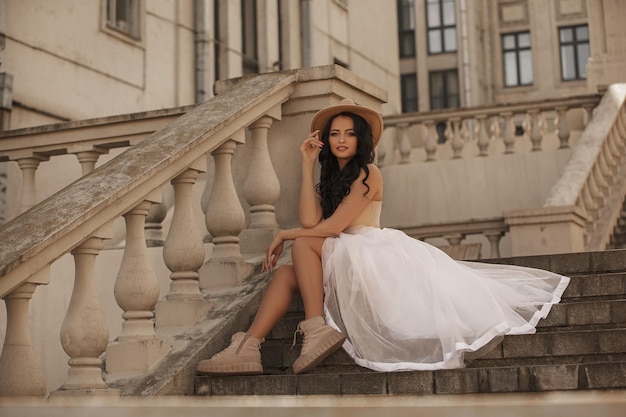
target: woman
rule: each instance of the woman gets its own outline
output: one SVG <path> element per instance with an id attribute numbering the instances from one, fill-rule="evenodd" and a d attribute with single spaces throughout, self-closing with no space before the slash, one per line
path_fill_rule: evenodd
<path id="1" fill-rule="evenodd" d="M 263 271 L 271 271 L 276 264 L 285 240 L 293 240 L 292 253 L 293 265 L 283 265 L 276 271 L 250 328 L 233 336 L 230 346 L 210 359 L 198 362 L 197 371 L 203 374 L 257 374 L 263 372 L 259 350 L 265 336 L 287 310 L 295 293 L 301 293 L 306 319 L 297 326 L 304 338 L 301 354 L 292 366 L 295 374 L 309 371 L 342 346 L 357 364 L 379 371 L 410 370 L 426 370 L 463 367 L 463 352 L 475 351 L 504 334 L 533 333 L 538 320 L 546 316 L 553 304 L 559 301 L 570 279 L 547 271 L 513 266 L 454 261 L 437 248 L 409 237 L 400 231 L 380 228 L 379 220 L 382 204 L 383 184 L 380 170 L 373 163 L 374 149 L 383 131 L 383 119 L 375 110 L 344 100 L 340 104 L 323 109 L 314 116 L 311 125 L 312 132 L 302 144 L 302 180 L 298 214 L 303 228 L 280 231 L 268 249 L 263 264 Z M 313 171 L 317 158 L 321 165 L 320 183 L 314 186 Z"/>

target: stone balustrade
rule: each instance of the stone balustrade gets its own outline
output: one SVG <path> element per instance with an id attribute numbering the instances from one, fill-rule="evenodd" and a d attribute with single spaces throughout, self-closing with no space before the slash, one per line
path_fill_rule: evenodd
<path id="1" fill-rule="evenodd" d="M 514 249 L 521 255 L 529 255 L 548 252 L 553 253 L 605 250 L 608 245 L 620 218 L 626 192 L 626 84 L 613 84 L 607 90 L 594 112 L 592 118 L 580 138 L 562 175 L 550 190 L 543 207 L 524 210 L 516 210 L 504 214 L 510 227 Z M 560 236 L 560 239 L 549 239 L 550 236 Z"/>
<path id="2" fill-rule="evenodd" d="M 100 168 L 94 170 L 97 152 L 77 153 L 85 175 L 50 198 L 36 205 L 33 199 L 34 173 L 40 161 L 54 155 L 17 159 L 24 175 L 27 198 L 23 207 L 35 206 L 0 228 L 0 296 L 7 301 L 7 335 L 0 359 L 0 395 L 43 395 L 46 391 L 33 347 L 28 321 L 28 302 L 37 286 L 48 283 L 48 266 L 65 253 L 71 253 L 75 260 L 74 288 L 60 333 L 61 343 L 69 358 L 69 371 L 64 384 L 52 394 L 81 393 L 116 395 L 118 390 L 109 388 L 104 380 L 102 355 L 106 352 L 106 373 L 130 375 L 146 371 L 170 351 L 172 347 L 157 334 L 154 327 L 192 326 L 206 311 L 200 287 L 199 271 L 205 261 L 205 251 L 198 225 L 193 224 L 191 187 L 199 173 L 205 171 L 206 154 L 215 159 L 214 185 L 207 212 L 207 225 L 213 237 L 214 251 L 207 264 L 218 264 L 228 283 L 242 278 L 228 269 L 229 263 L 245 264 L 240 253 L 238 236 L 245 227 L 245 217 L 234 186 L 230 160 L 237 143 L 244 143 L 244 128 L 253 125 L 258 129 L 258 121 L 267 127 L 254 150 L 253 159 L 266 162 L 252 165 L 250 175 L 262 181 L 275 184 L 276 178 L 267 149 L 268 118 L 280 119 L 280 106 L 289 96 L 293 79 L 290 73 L 244 81 L 232 91 L 196 107 Z M 122 332 L 115 340 L 109 341 L 109 332 L 95 285 L 96 260 L 103 246 L 103 240 L 111 238 L 111 222 L 120 215 L 126 219 L 126 238 L 122 261 L 114 286 L 115 299 L 122 311 Z M 147 255 L 145 224 L 153 203 L 161 203 L 161 188 L 170 180 L 176 197 L 172 223 L 163 250 L 164 263 L 171 271 L 170 292 L 159 302 L 159 286 Z M 268 199 L 255 199 L 253 207 L 261 206 L 262 220 L 253 224 L 254 229 L 277 228 L 273 204 L 278 197 L 274 191 Z M 106 140 L 86 140 L 82 147 L 119 146 L 122 142 L 120 137 L 111 136 Z M 254 96 L 240 92 L 251 88 L 250 83 L 256 86 Z M 60 153 L 59 149 L 48 143 L 48 154 Z M 3 154 L 5 159 L 16 158 L 10 149 Z M 33 155 L 42 155 L 42 149 L 29 149 Z M 205 281 L 210 281 L 215 275 L 208 274 Z M 264 235 L 273 237 L 274 229 Z M 155 312 L 163 318 L 155 320 Z"/>
<path id="3" fill-rule="evenodd" d="M 546 137 L 551 134 L 556 134 L 559 148 L 570 148 L 570 112 L 577 112 L 590 118 L 592 109 L 600 102 L 601 94 L 492 106 L 441 110 L 421 113 L 408 113 L 385 117 L 385 135 L 391 138 L 391 146 L 383 147 L 379 150 L 379 165 L 400 164 L 421 161 L 434 161 L 444 159 L 456 159 L 476 156 L 483 157 L 496 153 L 513 154 L 521 150 L 540 151 L 546 147 Z"/>
<path id="4" fill-rule="evenodd" d="M 194 107 L 26 129 L 0 134 L 0 161 L 17 161 L 23 174 L 23 213 L 0 227 L 0 295 L 7 304 L 7 330 L 0 360 L 0 396 L 45 395 L 87 394 L 120 395 L 120 390 L 111 386 L 121 379 L 145 374 L 174 350 L 169 335 L 207 319 L 212 307 L 211 294 L 214 288 L 237 285 L 253 268 L 243 257 L 240 236 L 245 236 L 247 254 L 265 249 L 279 228 L 276 206 L 282 187 L 268 151 L 272 126 L 276 126 L 276 140 L 291 145 L 291 124 L 278 125 L 286 107 L 299 127 L 298 138 L 307 134 L 303 122 L 327 102 L 306 99 L 320 96 L 306 86 L 298 93 L 298 83 L 316 83 L 327 93 L 324 82 L 337 88 L 353 88 L 355 96 L 371 97 L 372 105 L 379 105 L 386 93 L 372 85 L 368 94 L 359 90 L 367 85 L 347 71 L 336 66 L 309 70 L 266 74 L 227 82 L 227 88 L 209 101 Z M 29 321 L 29 301 L 38 286 L 50 283 L 50 266 L 67 253 L 74 257 L 74 286 L 59 334 L 63 349 L 69 357 L 67 377 L 59 389 L 47 387 L 33 344 Z M 96 283 L 97 262 L 105 242 L 113 236 L 113 221 L 123 217 L 126 228 L 122 259 L 115 279 L 114 299 L 121 310 L 121 333 L 112 341 Z M 77 154 L 83 176 L 44 201 L 37 201 L 35 173 L 40 163 L 68 153 Z M 193 213 L 195 179 L 213 166 L 206 192 L 205 223 L 210 242 L 209 251 Z M 154 246 L 163 245 L 163 263 L 170 271 L 170 290 L 159 300 L 159 285 L 147 251 Z M 170 183 L 174 194 L 169 232 L 164 241 L 159 232 L 169 210 L 162 197 L 164 187 Z M 241 166 L 232 168 L 236 148 L 246 147 L 245 181 L 241 181 Z M 95 169 L 99 155 L 119 146 L 129 149 Z M 292 173 L 300 164 L 292 158 L 277 168 Z M 287 176 L 287 188 L 299 181 Z M 298 152 L 298 145 L 281 148 Z"/>
<path id="5" fill-rule="evenodd" d="M 501 256 L 499 247 L 501 239 L 508 232 L 508 227 L 503 218 L 493 218 L 491 219 L 475 219 L 471 222 L 448 222 L 444 223 L 428 224 L 412 227 L 406 227 L 402 229 L 406 234 L 417 239 L 422 240 L 437 238 L 444 238 L 449 244 L 450 248 L 445 248 L 449 254 L 457 252 L 456 248 L 460 248 L 464 240 L 467 236 L 476 235 L 481 236 L 489 243 L 488 258 L 498 258 Z M 473 252 L 471 258 L 478 259 L 479 253 L 475 254 Z M 462 258 L 468 258 L 462 254 Z"/>

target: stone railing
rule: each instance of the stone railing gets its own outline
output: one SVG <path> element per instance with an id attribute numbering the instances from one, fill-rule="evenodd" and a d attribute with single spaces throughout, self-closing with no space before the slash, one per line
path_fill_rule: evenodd
<path id="1" fill-rule="evenodd" d="M 402 230 L 410 236 L 420 240 L 425 240 L 435 238 L 443 238 L 450 244 L 441 248 L 454 258 L 465 259 L 479 259 L 481 254 L 478 252 L 481 248 L 482 243 L 476 243 L 464 246 L 462 243 L 467 236 L 479 236 L 487 240 L 489 244 L 488 255 L 489 258 L 498 258 L 501 256 L 499 247 L 501 239 L 508 232 L 508 227 L 505 223 L 504 218 L 495 218 L 491 219 L 474 219 L 469 221 L 459 222 L 452 222 L 432 224 L 427 224 L 414 227 L 406 227 Z"/>
<path id="2" fill-rule="evenodd" d="M 243 142 L 243 129 L 263 121 L 264 131 L 260 141 L 267 140 L 267 114 L 280 118 L 280 107 L 293 91 L 294 75 L 282 73 L 251 78 L 206 103 L 196 107 L 103 166 L 91 172 L 0 228 L 0 294 L 7 304 L 7 330 L 0 363 L 0 393 L 6 395 L 44 395 L 47 389 L 34 352 L 28 327 L 28 303 L 37 286 L 49 283 L 49 266 L 61 256 L 71 252 L 75 261 L 74 289 L 60 333 L 63 348 L 70 358 L 68 376 L 60 391 L 110 391 L 103 379 L 101 355 L 106 352 L 106 370 L 129 372 L 144 371 L 169 352 L 170 347 L 155 334 L 154 308 L 184 310 L 176 317 L 195 317 L 183 311 L 201 307 L 203 300 L 198 271 L 204 264 L 205 250 L 199 230 L 189 213 L 191 206 L 190 189 L 199 173 L 205 170 L 205 155 L 212 155 L 216 162 L 215 182 L 207 213 L 207 226 L 216 244 L 208 264 L 219 264 L 225 274 L 224 264 L 243 264 L 237 237 L 245 226 L 242 208 L 233 185 L 230 160 L 236 144 Z M 94 283 L 95 261 L 106 238 L 111 238 L 111 221 L 123 215 L 126 225 L 126 245 L 115 285 L 115 298 L 123 313 L 122 332 L 115 341 L 111 341 Z M 172 222 L 163 250 L 164 261 L 171 272 L 170 293 L 159 302 L 159 286 L 146 254 L 144 224 L 152 204 L 162 201 L 160 189 L 167 181 L 173 184 L 176 202 Z M 248 175 L 266 178 L 275 176 L 270 166 L 252 165 Z M 271 193 L 262 203 L 270 212 L 276 193 Z M 266 152 L 257 158 L 269 160 Z M 214 219 L 226 219 L 216 225 Z M 86 147 L 99 146 L 87 143 Z"/>
<path id="3" fill-rule="evenodd" d="M 312 69 L 266 74 L 229 81 L 215 97 L 198 106 L 157 114 L 153 120 L 133 123 L 133 116 L 123 117 L 99 130 L 97 121 L 67 123 L 67 130 L 41 127 L 41 141 L 21 150 L 18 144 L 21 132 L 10 132 L 3 135 L 3 160 L 17 160 L 24 176 L 24 208 L 31 207 L 0 228 L 0 296 L 5 300 L 7 311 L 6 335 L 0 359 L 0 395 L 45 395 L 47 386 L 33 346 L 28 317 L 30 300 L 38 286 L 51 283 L 50 267 L 59 258 L 71 253 L 75 266 L 74 287 L 60 333 L 62 347 L 70 358 L 67 378 L 57 393 L 118 393 L 104 381 L 103 367 L 107 373 L 133 374 L 145 372 L 171 351 L 172 347 L 155 332 L 155 326 L 189 327 L 195 325 L 207 307 L 204 293 L 215 287 L 239 282 L 253 268 L 243 260 L 239 236 L 246 236 L 248 246 L 266 247 L 278 228 L 275 210 L 281 187 L 268 150 L 269 128 L 289 110 L 291 121 L 276 131 L 282 146 L 296 130 L 304 138 L 311 114 L 320 108 L 336 102 L 348 91 L 367 105 L 378 106 L 387 97 L 383 91 L 338 67 L 321 67 Z M 121 334 L 112 342 L 95 286 L 95 261 L 106 239 L 111 237 L 112 222 L 121 216 L 125 219 L 126 233 L 123 255 L 114 288 L 115 300 L 123 312 Z M 146 221 L 155 203 L 160 203 L 162 186 L 169 183 L 173 186 L 175 202 L 169 231 L 163 246 L 163 262 L 171 272 L 169 292 L 159 301 L 159 285 L 147 255 Z M 34 204 L 35 171 L 40 161 L 64 153 L 75 153 L 83 167 L 84 176 L 42 202 Z M 210 190 L 206 192 L 205 225 L 212 243 L 209 258 L 205 261 L 206 248 L 192 213 L 191 189 L 199 174 L 207 169 L 207 159 L 214 168 Z M 232 161 L 236 146 L 245 142 L 246 132 L 251 136 L 241 200 L 238 195 Z M 97 156 L 109 148 L 134 145 L 102 166 L 93 169 Z M 277 168 L 292 170 L 300 164 L 288 162 Z M 164 117 L 174 120 L 163 128 Z M 242 200 L 250 210 L 247 217 L 242 204 Z M 360 90 L 370 85 L 370 92 Z M 298 146 L 288 146 L 294 153 Z M 106 365 L 101 359 L 106 352 Z"/>
<path id="4" fill-rule="evenodd" d="M 393 146 L 381 147 L 378 160 L 385 165 L 397 163 L 403 164 L 413 162 L 463 158 L 471 156 L 485 156 L 496 153 L 512 154 L 522 149 L 537 151 L 544 149 L 547 136 L 556 134 L 559 148 L 570 148 L 570 139 L 569 112 L 578 112 L 581 120 L 586 113 L 588 119 L 592 110 L 600 102 L 601 94 L 592 95 L 493 106 L 442 110 L 423 113 L 406 113 L 401 115 L 385 117 L 385 133 L 392 138 Z"/>
<path id="5" fill-rule="evenodd" d="M 595 111 L 592 123 L 581 138 L 579 144 L 559 182 L 554 186 L 546 201 L 545 207 L 566 206 L 575 206 L 581 212 L 587 214 L 585 224 L 585 250 L 602 250 L 606 248 L 616 225 L 621 215 L 621 211 L 626 192 L 626 84 L 614 84 L 609 87 L 603 100 Z"/>
<path id="6" fill-rule="evenodd" d="M 82 175 L 85 175 L 93 170 L 100 157 L 113 149 L 133 146 L 182 115 L 194 106 L 153 111 L 57 124 L 20 129 L 0 133 L 0 162 L 15 161 L 18 165 L 22 174 L 21 189 L 18 195 L 20 199 L 18 212 L 22 213 L 41 201 L 37 191 L 37 171 L 41 164 L 57 156 L 71 154 L 75 155 L 81 167 Z"/>

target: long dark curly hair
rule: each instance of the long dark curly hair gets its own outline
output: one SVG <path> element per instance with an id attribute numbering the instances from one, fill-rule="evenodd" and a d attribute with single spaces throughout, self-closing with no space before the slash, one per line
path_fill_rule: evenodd
<path id="1" fill-rule="evenodd" d="M 375 155 L 374 151 L 372 129 L 365 119 L 353 113 L 345 112 L 336 115 L 329 120 L 322 132 L 321 138 L 323 145 L 319 155 L 319 161 L 321 166 L 320 181 L 315 188 L 319 196 L 324 218 L 330 217 L 335 211 L 344 198 L 349 194 L 351 185 L 359 176 L 361 169 L 365 171 L 363 182 L 369 192 L 369 186 L 365 183 L 369 176 L 368 164 L 373 162 Z M 348 116 L 354 121 L 354 129 L 357 139 L 357 148 L 356 153 L 346 165 L 341 170 L 337 160 L 330 148 L 329 139 L 330 129 L 333 119 L 339 116 Z"/>

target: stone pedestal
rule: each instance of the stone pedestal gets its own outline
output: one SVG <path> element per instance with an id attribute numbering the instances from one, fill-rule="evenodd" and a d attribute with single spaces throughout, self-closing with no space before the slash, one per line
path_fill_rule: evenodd
<path id="1" fill-rule="evenodd" d="M 523 256 L 545 254 L 582 252 L 585 250 L 584 243 L 584 234 L 586 215 L 582 210 L 575 206 L 555 206 L 533 209 L 516 210 L 504 213 L 505 221 L 509 226 L 512 245 L 512 256 Z"/>
<path id="2" fill-rule="evenodd" d="M 151 369 L 151 367 L 166 355 L 170 351 L 171 347 L 168 343 L 154 339 L 152 340 L 125 340 L 112 342 L 108 345 L 106 353 L 106 373 L 144 373 Z"/>

